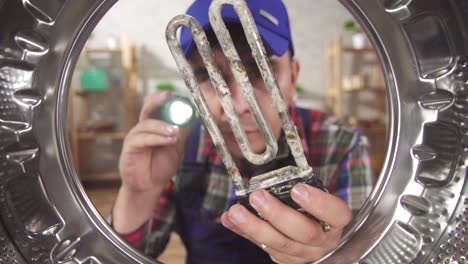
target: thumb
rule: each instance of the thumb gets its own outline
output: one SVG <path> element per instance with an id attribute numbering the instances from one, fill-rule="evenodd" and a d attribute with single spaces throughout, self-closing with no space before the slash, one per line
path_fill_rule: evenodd
<path id="1" fill-rule="evenodd" d="M 141 113 L 140 114 L 139 119 L 140 121 L 146 119 L 150 118 L 151 114 L 158 108 L 160 107 L 171 97 L 172 93 L 169 91 L 157 91 L 155 92 L 150 94 L 145 98 Z"/>

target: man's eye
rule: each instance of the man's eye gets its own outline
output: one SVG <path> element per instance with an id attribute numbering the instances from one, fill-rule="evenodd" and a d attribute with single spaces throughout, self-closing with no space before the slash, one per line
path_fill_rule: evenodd
<path id="1" fill-rule="evenodd" d="M 197 70 L 195 73 L 195 75 L 197 82 L 202 83 L 200 82 L 205 82 L 205 81 L 209 80 L 209 75 L 207 70 L 205 69 L 203 70 Z"/>
<path id="2" fill-rule="evenodd" d="M 259 70 L 257 69 L 255 69 L 248 72 L 249 79 L 252 81 L 255 81 L 261 79 L 262 77 L 262 76 Z"/>
<path id="3" fill-rule="evenodd" d="M 255 63 L 253 64 L 248 64 L 246 67 L 246 71 L 248 75 L 250 81 L 253 82 L 258 80 L 262 78 L 261 72 L 259 70 L 256 64 Z"/>

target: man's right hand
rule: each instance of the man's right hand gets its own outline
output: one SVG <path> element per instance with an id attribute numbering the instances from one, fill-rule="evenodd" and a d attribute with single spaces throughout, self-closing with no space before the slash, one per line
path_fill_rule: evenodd
<path id="1" fill-rule="evenodd" d="M 130 130 L 124 141 L 122 152 L 120 158 L 119 169 L 122 180 L 122 185 L 130 191 L 137 192 L 155 191 L 164 187 L 171 177 L 175 175 L 178 166 L 183 157 L 183 147 L 185 139 L 178 127 L 166 123 L 162 121 L 151 118 L 151 114 L 164 104 L 170 96 L 170 92 L 156 92 L 146 96 L 140 116 L 138 124 Z"/>
<path id="2" fill-rule="evenodd" d="M 138 124 L 129 131 L 124 141 L 119 163 L 119 170 L 122 182 L 113 210 L 113 226 L 118 233 L 127 233 L 134 230 L 150 218 L 156 204 L 165 186 L 175 174 L 184 154 L 184 146 L 190 128 L 181 129 L 151 117 L 152 113 L 158 110 L 172 95 L 168 92 L 154 92 L 145 98 Z"/>

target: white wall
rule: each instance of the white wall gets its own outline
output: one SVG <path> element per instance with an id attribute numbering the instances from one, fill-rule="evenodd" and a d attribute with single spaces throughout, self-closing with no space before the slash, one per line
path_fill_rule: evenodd
<path id="1" fill-rule="evenodd" d="M 140 60 L 140 69 L 143 89 L 151 89 L 156 81 L 167 79 L 180 79 L 174 62 L 165 41 L 165 28 L 170 19 L 178 14 L 184 13 L 193 0 L 174 0 L 170 1 L 164 0 L 120 0 L 101 21 L 98 25 L 91 41 L 92 45 L 106 45 L 106 40 L 112 36 L 126 35 L 137 43 L 141 49 Z M 307 105 L 321 109 L 324 108 L 326 81 L 326 45 L 334 38 L 343 33 L 342 23 L 351 17 L 344 7 L 336 0 L 284 0 L 289 12 L 297 58 L 301 61 L 302 65 L 299 82 L 306 89 Z"/>

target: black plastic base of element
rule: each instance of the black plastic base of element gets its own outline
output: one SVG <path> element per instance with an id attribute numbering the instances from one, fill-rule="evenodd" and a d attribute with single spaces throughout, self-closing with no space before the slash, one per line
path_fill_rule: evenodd
<path id="1" fill-rule="evenodd" d="M 292 196 L 291 198 L 290 192 L 293 186 L 298 183 L 304 183 L 322 190 L 326 192 L 328 191 L 323 185 L 322 181 L 315 177 L 310 177 L 305 180 L 303 179 L 296 179 L 273 186 L 267 189 L 266 190 L 275 197 L 287 205 L 295 209 L 301 209 L 299 205 L 293 201 Z M 251 193 L 247 193 L 249 194 L 242 196 L 238 196 L 238 203 L 246 207 L 250 211 L 255 214 L 261 217 L 256 211 L 249 203 L 249 197 Z"/>

